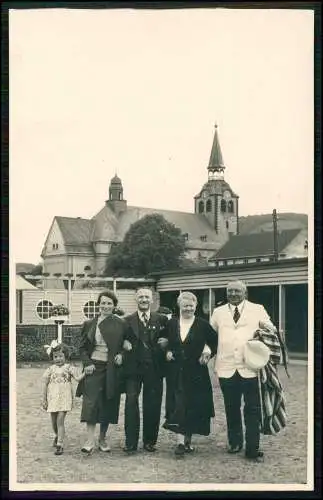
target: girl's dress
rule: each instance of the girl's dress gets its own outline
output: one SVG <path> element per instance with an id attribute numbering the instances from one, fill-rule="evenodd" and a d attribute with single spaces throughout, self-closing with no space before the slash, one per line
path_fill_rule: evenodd
<path id="1" fill-rule="evenodd" d="M 72 409 L 73 401 L 73 395 L 72 378 L 75 378 L 76 374 L 76 369 L 69 364 L 66 363 L 62 366 L 58 366 L 54 364 L 47 368 L 43 376 L 43 380 L 48 380 L 47 393 L 47 404 L 48 402 L 47 412 L 52 413 L 52 412 L 69 411 Z"/>

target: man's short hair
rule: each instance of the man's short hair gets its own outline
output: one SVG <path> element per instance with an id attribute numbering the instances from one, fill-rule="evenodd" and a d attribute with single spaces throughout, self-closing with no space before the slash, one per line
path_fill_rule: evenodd
<path id="1" fill-rule="evenodd" d="M 227 290 L 235 285 L 237 288 L 237 286 L 243 290 L 245 294 L 246 292 L 247 294 L 247 287 L 245 283 L 241 280 L 231 280 L 227 285 L 226 290 Z"/>
<path id="2" fill-rule="evenodd" d="M 149 291 L 149 292 L 152 298 L 153 296 L 153 292 L 151 288 L 147 286 L 142 286 L 136 289 L 136 296 L 138 296 L 139 292 L 144 291 L 142 290 L 148 291 Z"/>

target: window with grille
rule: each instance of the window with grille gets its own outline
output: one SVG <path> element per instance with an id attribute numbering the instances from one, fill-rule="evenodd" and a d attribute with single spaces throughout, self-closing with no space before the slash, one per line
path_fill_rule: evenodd
<path id="1" fill-rule="evenodd" d="M 49 319 L 50 317 L 50 311 L 53 304 L 51 301 L 47 300 L 42 300 L 37 304 L 36 309 L 37 316 L 41 319 Z"/>
<path id="2" fill-rule="evenodd" d="M 84 316 L 88 319 L 92 319 L 99 314 L 99 306 L 98 306 L 96 301 L 92 300 L 86 302 L 83 308 L 83 312 Z"/>

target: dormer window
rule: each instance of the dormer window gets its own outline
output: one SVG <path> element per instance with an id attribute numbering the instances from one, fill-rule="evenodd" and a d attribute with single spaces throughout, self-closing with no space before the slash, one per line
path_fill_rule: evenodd
<path id="1" fill-rule="evenodd" d="M 212 210 L 212 202 L 209 198 L 209 200 L 207 200 L 206 205 L 206 212 L 211 212 Z"/>
<path id="2" fill-rule="evenodd" d="M 202 201 L 200 201 L 198 205 L 198 209 L 199 213 L 203 213 L 204 211 L 204 202 Z"/>
<path id="3" fill-rule="evenodd" d="M 58 243 L 53 243 L 52 248 L 53 250 L 57 250 L 58 248 Z"/>
<path id="4" fill-rule="evenodd" d="M 202 235 L 201 237 L 200 235 L 200 240 L 204 242 L 208 241 L 207 240 L 207 235 Z"/>

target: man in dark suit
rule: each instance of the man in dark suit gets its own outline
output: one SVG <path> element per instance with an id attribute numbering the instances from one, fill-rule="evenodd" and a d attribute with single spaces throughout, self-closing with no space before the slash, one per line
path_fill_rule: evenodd
<path id="1" fill-rule="evenodd" d="M 143 448 L 149 452 L 154 452 L 159 429 L 163 388 L 163 379 L 165 372 L 165 349 L 167 345 L 167 340 L 164 336 L 168 318 L 164 315 L 151 311 L 151 305 L 153 301 L 152 291 L 148 288 L 140 288 L 136 293 L 137 311 L 125 318 L 135 335 L 137 340 L 132 350 L 128 352 L 124 360 L 126 400 L 125 405 L 125 431 L 126 441 L 124 451 L 128 453 L 136 452 L 138 445 L 140 424 L 139 403 L 138 398 L 143 387 Z"/>

